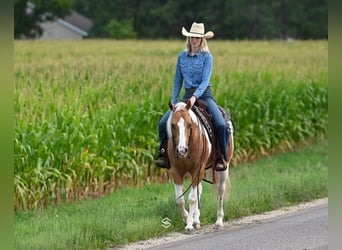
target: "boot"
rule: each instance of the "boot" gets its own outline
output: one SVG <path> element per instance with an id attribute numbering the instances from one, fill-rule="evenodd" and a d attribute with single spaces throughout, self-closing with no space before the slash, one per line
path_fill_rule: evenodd
<path id="1" fill-rule="evenodd" d="M 229 146 L 229 134 L 228 130 L 224 127 L 219 125 L 218 129 L 221 132 L 217 131 L 218 136 L 217 145 L 216 143 L 217 155 L 215 169 L 217 171 L 223 171 L 227 169 L 227 150 Z M 223 149 L 225 148 L 224 145 L 227 144 L 227 149 Z M 226 142 L 225 138 L 228 138 Z"/>
<path id="2" fill-rule="evenodd" d="M 169 169 L 170 167 L 169 160 L 167 154 L 167 141 L 166 139 L 163 143 L 159 153 L 157 157 L 154 161 L 154 162 L 157 167 Z"/>
<path id="3" fill-rule="evenodd" d="M 155 160 L 154 161 L 154 162 L 157 167 L 169 169 L 170 167 L 168 158 L 166 150 L 163 148 L 162 148 L 159 153 L 159 154 Z"/>

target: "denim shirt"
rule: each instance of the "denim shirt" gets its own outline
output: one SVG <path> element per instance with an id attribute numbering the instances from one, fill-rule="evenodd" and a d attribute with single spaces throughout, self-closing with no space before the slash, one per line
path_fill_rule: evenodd
<path id="1" fill-rule="evenodd" d="M 184 81 L 184 85 L 185 89 L 196 88 L 196 91 L 192 94 L 198 98 L 202 96 L 207 87 L 211 85 L 210 82 L 210 77 L 212 72 L 213 58 L 210 52 L 199 52 L 192 56 L 188 51 L 182 51 L 178 56 L 175 75 L 174 80 L 174 84 L 172 98 L 172 103 L 176 103 L 178 98 Z"/>

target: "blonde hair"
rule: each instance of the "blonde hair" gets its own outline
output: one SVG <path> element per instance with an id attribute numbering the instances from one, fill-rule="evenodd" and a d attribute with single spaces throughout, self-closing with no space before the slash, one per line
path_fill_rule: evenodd
<path id="1" fill-rule="evenodd" d="M 207 38 L 202 37 L 201 40 L 201 44 L 200 51 L 203 52 L 210 52 L 209 49 L 206 39 Z M 191 50 L 190 37 L 187 37 L 186 40 L 186 46 L 185 50 L 189 52 L 191 52 Z"/>

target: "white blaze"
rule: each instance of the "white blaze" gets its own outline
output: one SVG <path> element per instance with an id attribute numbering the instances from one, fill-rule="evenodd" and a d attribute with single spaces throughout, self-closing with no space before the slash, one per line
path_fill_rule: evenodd
<path id="1" fill-rule="evenodd" d="M 182 117 L 177 124 L 179 129 L 179 141 L 177 147 L 180 148 L 184 148 L 186 147 L 186 143 L 185 130 L 184 120 Z"/>

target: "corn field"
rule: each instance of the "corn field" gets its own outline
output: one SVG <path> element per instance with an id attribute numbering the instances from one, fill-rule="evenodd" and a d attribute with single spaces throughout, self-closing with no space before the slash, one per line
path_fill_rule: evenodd
<path id="1" fill-rule="evenodd" d="M 159 120 L 168 108 L 167 103 L 171 98 L 174 73 L 177 55 L 185 46 L 184 41 L 141 41 L 86 40 L 82 41 L 14 41 L 14 52 L 15 92 L 14 96 L 15 122 L 14 153 L 15 158 L 14 175 L 14 206 L 16 210 L 34 209 L 91 197 L 98 197 L 112 192 L 121 185 L 134 185 L 141 186 L 148 182 L 165 180 L 168 172 L 153 167 L 153 160 L 159 144 L 157 130 Z M 213 92 L 217 103 L 229 111 L 235 123 L 235 152 L 233 165 L 275 152 L 283 152 L 311 139 L 326 136 L 328 123 L 328 41 L 296 41 L 289 43 L 278 41 L 209 41 L 209 46 L 214 57 L 214 66 L 211 80 Z"/>

